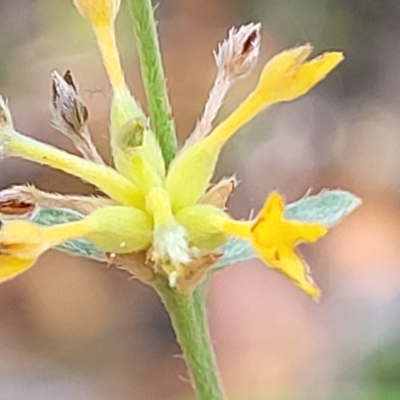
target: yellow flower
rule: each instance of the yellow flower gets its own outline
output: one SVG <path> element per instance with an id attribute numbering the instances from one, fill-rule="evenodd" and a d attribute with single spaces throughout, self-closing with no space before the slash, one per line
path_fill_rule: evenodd
<path id="1" fill-rule="evenodd" d="M 67 240 L 76 238 L 82 236 L 85 230 L 85 225 L 82 221 L 57 226 L 47 227 L 40 227 L 25 221 L 3 222 L 0 229 L 0 282 L 11 279 L 24 272 L 32 266 L 40 255 L 50 248 L 59 244 Z"/>
<path id="2" fill-rule="evenodd" d="M 299 242 L 314 242 L 327 232 L 327 228 L 317 224 L 305 224 L 283 219 L 284 207 L 282 199 L 276 192 L 271 195 L 255 221 L 235 221 L 224 211 L 226 200 L 235 185 L 235 179 L 223 180 L 213 188 L 208 189 L 222 147 L 235 132 L 264 109 L 278 102 L 294 100 L 304 94 L 319 82 L 343 60 L 343 54 L 335 52 L 328 53 L 307 62 L 312 50 L 310 44 L 279 53 L 265 67 L 256 88 L 236 110 L 207 136 L 194 141 L 183 148 L 167 170 L 155 135 L 146 117 L 131 95 L 126 86 L 115 43 L 113 23 L 120 1 L 75 0 L 75 4 L 93 26 L 114 93 L 112 105 L 110 130 L 112 152 L 115 169 L 76 157 L 17 133 L 14 129 L 6 102 L 0 96 L 0 143 L 7 156 L 18 156 L 65 171 L 94 185 L 110 198 L 110 202 L 93 202 L 93 211 L 81 221 L 47 228 L 40 228 L 28 223 L 5 223 L 1 232 L 0 280 L 8 279 L 24 271 L 47 249 L 71 238 L 84 237 L 119 260 L 131 260 L 132 270 L 145 272 L 144 282 L 160 274 L 168 277 L 171 286 L 184 293 L 190 292 L 204 278 L 214 262 L 220 257 L 219 250 L 230 236 L 238 236 L 248 240 L 264 262 L 287 276 L 312 297 L 319 297 L 319 290 L 308 274 L 307 266 L 294 250 Z M 136 268 L 137 260 L 144 260 L 146 269 Z"/>
<path id="3" fill-rule="evenodd" d="M 304 291 L 312 297 L 317 298 L 320 296 L 320 291 L 313 281 L 309 273 L 308 267 L 295 250 L 296 245 L 303 242 L 312 243 L 316 241 L 326 234 L 328 230 L 324 225 L 318 224 L 304 223 L 284 219 L 284 206 L 283 201 L 278 193 L 273 192 L 268 199 L 254 222 L 241 222 L 229 221 L 223 222 L 224 230 L 228 233 L 250 240 L 254 249 L 265 263 L 269 266 L 281 272 L 293 281 Z"/>
<path id="4" fill-rule="evenodd" d="M 93 25 L 98 26 L 102 26 L 111 24 L 113 22 L 120 7 L 121 0 L 74 0 L 74 4 L 83 16 L 90 21 Z"/>

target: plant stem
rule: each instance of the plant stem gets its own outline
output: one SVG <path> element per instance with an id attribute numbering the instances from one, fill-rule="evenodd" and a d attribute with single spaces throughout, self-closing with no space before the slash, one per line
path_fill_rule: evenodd
<path id="1" fill-rule="evenodd" d="M 205 304 L 205 299 L 206 289 L 200 286 L 193 294 L 187 295 L 183 295 L 178 293 L 169 287 L 165 279 L 158 278 L 154 285 L 156 290 L 164 303 L 169 315 L 179 343 L 182 349 L 189 371 L 189 372 L 198 400 L 224 400 L 224 396 L 220 384 L 213 350 L 211 345 L 206 315 Z"/>
<path id="2" fill-rule="evenodd" d="M 206 287 L 200 287 L 191 295 L 183 295 L 170 288 L 166 279 L 160 277 L 153 283 L 155 288 L 165 305 L 187 364 L 189 372 L 198 400 L 225 400 L 221 389 L 214 355 L 210 340 L 205 307 Z M 129 0 L 134 20 L 134 26 L 144 85 L 148 102 L 149 112 L 155 132 L 158 138 L 167 166 L 175 156 L 177 149 L 177 142 L 174 124 L 166 86 L 156 28 L 151 0 Z"/>
<path id="3" fill-rule="evenodd" d="M 166 83 L 163 68 L 152 4 L 150 0 L 129 0 L 133 16 L 135 34 L 137 38 L 137 48 L 139 56 L 143 81 L 148 102 L 149 113 L 153 126 L 161 147 L 166 164 L 168 165 L 175 156 L 177 149 L 177 141 L 174 122 L 172 118 L 172 112 L 168 97 Z"/>

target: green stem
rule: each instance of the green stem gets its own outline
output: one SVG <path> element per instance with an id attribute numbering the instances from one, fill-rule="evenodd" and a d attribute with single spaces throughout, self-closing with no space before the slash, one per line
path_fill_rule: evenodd
<path id="1" fill-rule="evenodd" d="M 160 144 L 166 164 L 168 165 L 175 156 L 177 149 L 177 141 L 174 122 L 172 118 L 172 112 L 168 97 L 166 83 L 162 63 L 161 54 L 158 41 L 156 26 L 151 0 L 129 0 L 133 16 L 135 33 L 137 38 L 137 45 L 141 68 L 143 81 L 147 97 L 150 117 L 156 134 Z"/>
<path id="2" fill-rule="evenodd" d="M 188 367 L 190 375 L 198 400 L 224 400 L 224 396 L 221 388 L 214 354 L 209 335 L 205 306 L 205 300 L 206 288 L 199 287 L 192 295 L 183 295 L 178 293 L 169 287 L 166 280 L 159 278 L 155 283 L 155 288 L 164 303 L 169 315 Z"/>

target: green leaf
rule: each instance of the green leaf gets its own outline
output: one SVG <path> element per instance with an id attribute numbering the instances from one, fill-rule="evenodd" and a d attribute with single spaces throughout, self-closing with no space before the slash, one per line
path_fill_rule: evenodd
<path id="1" fill-rule="evenodd" d="M 285 218 L 292 220 L 296 220 L 302 222 L 307 222 L 320 223 L 330 227 L 334 226 L 357 208 L 361 204 L 361 200 L 356 196 L 349 192 L 338 190 L 327 190 L 316 195 L 305 197 L 295 202 L 288 205 L 285 212 Z M 215 264 L 214 269 L 218 269 L 226 267 L 239 262 L 257 258 L 257 256 L 249 242 L 238 238 L 230 238 L 222 249 L 223 255 L 219 261 Z"/>
<path id="2" fill-rule="evenodd" d="M 331 227 L 342 221 L 343 219 L 361 205 L 361 199 L 349 192 L 338 190 L 326 190 L 316 195 L 305 197 L 288 205 L 286 209 L 285 216 L 287 219 L 296 220 L 303 222 L 309 222 L 320 223 L 325 225 Z"/>
<path id="3" fill-rule="evenodd" d="M 82 219 L 83 217 L 80 213 L 66 208 L 45 208 L 40 210 L 38 214 L 34 217 L 33 221 L 41 225 L 48 226 L 75 221 Z M 101 261 L 106 261 L 105 254 L 99 249 L 86 239 L 78 239 L 74 240 L 68 241 L 56 247 L 56 249 L 78 256 L 81 256 Z"/>

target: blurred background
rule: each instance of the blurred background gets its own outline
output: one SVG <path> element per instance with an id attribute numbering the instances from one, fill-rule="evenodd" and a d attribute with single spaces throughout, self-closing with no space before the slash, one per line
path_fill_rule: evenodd
<path id="1" fill-rule="evenodd" d="M 166 0 L 158 2 L 157 16 L 174 115 L 181 141 L 189 134 L 199 116 L 216 72 L 212 54 L 231 26 L 259 20 L 263 23 L 261 60 L 257 71 L 233 88 L 218 119 L 225 117 L 251 90 L 264 63 L 277 51 L 310 41 L 318 53 L 327 50 L 344 50 L 347 60 L 307 96 L 295 102 L 274 107 L 243 129 L 225 148 L 217 173 L 218 177 L 236 172 L 241 182 L 228 206 L 235 217 L 247 217 L 252 210 L 258 210 L 270 190 L 277 189 L 291 202 L 310 190 L 315 194 L 323 188 L 345 188 L 362 197 L 365 204 L 316 245 L 302 249 L 324 294 L 318 306 L 286 279 L 254 261 L 232 267 L 217 274 L 212 281 L 209 306 L 212 335 L 229 400 L 349 400 L 400 399 L 400 2 L 396 0 Z M 51 251 L 29 273 L 0 286 L 0 400 L 50 399 L 55 400 L 192 400 L 186 371 L 168 319 L 155 293 L 123 272 L 96 262 L 71 257 Z M 0 92 L 9 99 L 18 130 L 74 153 L 71 144 L 50 126 L 50 71 L 71 69 L 90 112 L 90 124 L 97 146 L 106 159 L 110 160 L 107 132 L 110 90 L 90 28 L 67 0 L 0 0 Z M 1 162 L 0 186 L 30 182 L 43 189 L 65 193 L 93 193 L 93 188 L 59 172 L 16 159 Z M 118 19 L 119 45 L 130 86 L 139 100 L 145 105 L 129 16 L 124 6 Z"/>

